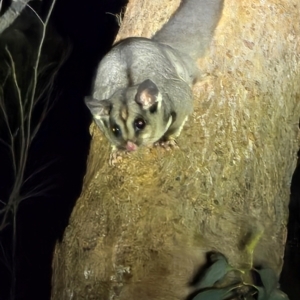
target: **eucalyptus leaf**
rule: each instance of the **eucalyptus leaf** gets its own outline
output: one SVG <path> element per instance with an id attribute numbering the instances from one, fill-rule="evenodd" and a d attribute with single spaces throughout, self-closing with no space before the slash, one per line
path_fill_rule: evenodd
<path id="1" fill-rule="evenodd" d="M 277 287 L 278 279 L 275 273 L 272 269 L 268 268 L 263 268 L 265 269 L 257 270 L 257 271 L 259 274 L 263 285 L 265 289 L 266 296 L 269 297 L 272 293 Z"/>
<path id="2" fill-rule="evenodd" d="M 256 286 L 254 287 L 257 289 L 258 293 L 258 300 L 269 300 L 269 298 L 267 294 L 266 295 L 266 291 L 265 288 Z"/>
<path id="3" fill-rule="evenodd" d="M 232 287 L 227 287 L 229 288 L 217 289 L 212 289 L 203 291 L 197 294 L 192 300 L 224 300 L 228 297 L 234 293 L 231 291 Z"/>
<path id="4" fill-rule="evenodd" d="M 272 293 L 268 300 L 289 300 L 288 296 L 285 293 L 278 289 L 275 289 Z"/>
<path id="5" fill-rule="evenodd" d="M 218 281 L 223 278 L 232 267 L 228 264 L 227 259 L 221 254 L 217 254 L 216 256 L 216 260 L 205 272 L 197 288 L 202 289 L 206 288 L 211 287 Z"/>

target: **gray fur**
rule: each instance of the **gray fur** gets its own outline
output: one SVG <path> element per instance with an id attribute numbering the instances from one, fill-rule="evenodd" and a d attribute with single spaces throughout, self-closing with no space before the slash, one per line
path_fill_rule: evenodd
<path id="1" fill-rule="evenodd" d="M 204 55 L 204 53 L 208 46 L 212 38 L 214 30 L 220 18 L 223 7 L 223 0 L 182 0 L 179 8 L 173 17 L 154 35 L 153 40 L 159 41 L 161 43 L 169 45 L 183 53 L 188 54 L 194 61 L 198 58 Z"/>
<path id="2" fill-rule="evenodd" d="M 143 145 L 150 145 L 160 140 L 170 140 L 178 136 L 188 115 L 193 111 L 193 104 L 191 87 L 199 71 L 196 66 L 195 59 L 202 54 L 211 39 L 212 33 L 219 19 L 222 8 L 223 0 L 183 0 L 179 10 L 161 30 L 151 39 L 135 37 L 125 39 L 113 47 L 109 53 L 103 58 L 98 67 L 91 97 L 86 97 L 86 103 L 92 113 L 97 124 L 115 148 L 128 150 L 128 143 L 134 143 L 137 147 Z M 138 127 L 142 127 L 145 122 L 145 127 L 140 130 Z"/>

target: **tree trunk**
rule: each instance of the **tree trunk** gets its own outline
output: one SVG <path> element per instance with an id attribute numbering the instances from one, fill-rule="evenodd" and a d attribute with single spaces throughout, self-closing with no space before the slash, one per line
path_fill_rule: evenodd
<path id="1" fill-rule="evenodd" d="M 194 87 L 195 111 L 178 139 L 180 149 L 169 152 L 158 148 L 141 150 L 128 156 L 116 167 L 109 167 L 108 162 L 110 148 L 107 140 L 95 125 L 91 125 L 92 142 L 82 194 L 75 206 L 62 242 L 56 245 L 53 264 L 53 286 L 52 299 L 162 299 L 167 300 L 184 299 L 190 291 L 188 284 L 205 261 L 205 253 L 212 250 L 222 252 L 232 266 L 245 270 L 259 264 L 270 266 L 279 274 L 283 261 L 291 177 L 295 166 L 298 143 L 298 124 L 300 112 L 299 98 L 300 92 L 300 6 L 298 0 L 226 0 L 222 17 L 218 25 L 213 42 L 206 56 L 198 62 L 204 76 Z M 118 38 L 130 36 L 151 36 L 171 15 L 178 6 L 179 1 L 158 0 L 154 1 L 133 0 L 129 3 Z"/>

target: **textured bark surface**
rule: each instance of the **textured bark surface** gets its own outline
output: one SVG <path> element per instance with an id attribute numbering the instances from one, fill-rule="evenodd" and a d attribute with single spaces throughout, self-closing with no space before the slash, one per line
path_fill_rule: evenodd
<path id="1" fill-rule="evenodd" d="M 195 112 L 187 123 L 178 141 L 181 150 L 168 152 L 158 149 L 143 149 L 127 157 L 115 168 L 108 166 L 109 144 L 97 127 L 91 125 L 92 141 L 83 191 L 76 204 L 62 242 L 56 245 L 53 264 L 53 288 L 52 299 L 162 299 L 167 300 L 184 299 L 190 291 L 187 284 L 205 261 L 205 253 L 213 249 L 222 252 L 233 266 L 248 269 L 254 264 L 265 263 L 280 272 L 282 265 L 287 222 L 290 181 L 295 166 L 298 143 L 298 133 L 300 85 L 300 8 L 298 0 L 226 0 L 222 17 L 215 34 L 214 40 L 206 57 L 198 61 L 203 73 L 203 80 L 194 86 Z M 176 9 L 178 1 L 163 0 L 149 1 L 134 0 L 129 3 L 118 39 L 133 35 L 151 36 Z M 248 246 L 258 240 L 252 256 Z"/>

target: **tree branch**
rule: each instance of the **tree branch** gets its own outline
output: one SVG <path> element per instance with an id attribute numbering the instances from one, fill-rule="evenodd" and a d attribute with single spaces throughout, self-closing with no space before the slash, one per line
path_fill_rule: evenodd
<path id="1" fill-rule="evenodd" d="M 14 21 L 20 14 L 27 5 L 27 3 L 31 0 L 12 0 L 12 4 L 11 5 L 5 13 L 1 16 L 0 21 L 0 34 L 11 25 Z"/>

